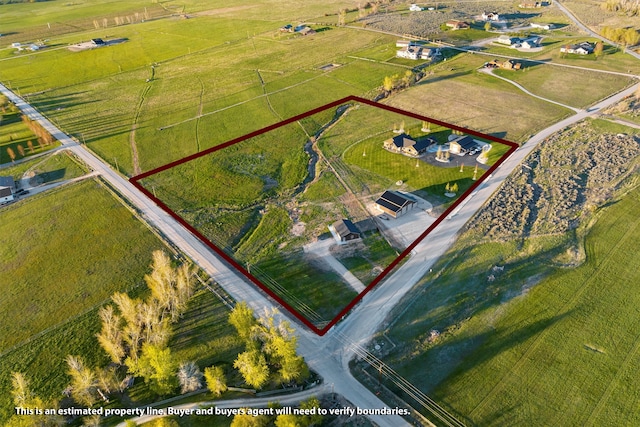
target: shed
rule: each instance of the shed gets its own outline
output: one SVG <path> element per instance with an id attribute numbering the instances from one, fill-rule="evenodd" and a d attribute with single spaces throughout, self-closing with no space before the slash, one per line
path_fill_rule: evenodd
<path id="1" fill-rule="evenodd" d="M 376 200 L 376 208 L 379 210 L 388 214 L 394 218 L 397 218 L 412 209 L 416 202 L 405 196 L 393 191 L 387 190 Z"/>
<path id="2" fill-rule="evenodd" d="M 12 176 L 0 176 L 0 187 L 8 187 L 13 191 L 15 191 L 15 182 Z"/>
<path id="3" fill-rule="evenodd" d="M 359 229 L 348 219 L 344 219 L 334 222 L 329 229 L 333 228 L 333 234 L 335 239 L 340 243 L 355 240 L 361 238 L 361 233 Z"/>

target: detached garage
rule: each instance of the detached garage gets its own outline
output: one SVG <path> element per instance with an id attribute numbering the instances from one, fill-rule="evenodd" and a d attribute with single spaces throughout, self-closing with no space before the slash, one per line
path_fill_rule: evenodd
<path id="1" fill-rule="evenodd" d="M 376 208 L 381 211 L 395 218 L 397 218 L 413 208 L 415 201 L 410 199 L 407 197 L 393 191 L 387 190 L 376 201 Z"/>

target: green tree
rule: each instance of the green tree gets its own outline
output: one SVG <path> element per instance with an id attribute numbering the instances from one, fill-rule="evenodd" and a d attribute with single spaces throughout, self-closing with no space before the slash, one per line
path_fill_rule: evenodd
<path id="1" fill-rule="evenodd" d="M 493 28 L 492 27 L 491 23 L 487 21 L 484 25 L 484 30 L 488 32 L 489 31 Z"/>
<path id="2" fill-rule="evenodd" d="M 309 415 L 304 416 L 307 422 L 308 422 L 308 426 L 316 425 L 320 425 L 324 417 L 319 413 L 318 409 L 320 408 L 320 401 L 316 397 L 312 397 L 307 400 L 300 403 L 300 408 L 305 409 L 312 409 L 316 407 L 315 414 Z"/>
<path id="3" fill-rule="evenodd" d="M 226 379 L 224 372 L 222 368 L 217 366 L 211 366 L 204 369 L 204 377 L 208 388 L 214 395 L 218 397 L 227 390 L 227 386 Z"/>
<path id="4" fill-rule="evenodd" d="M 14 151 L 11 147 L 7 147 L 7 149 L 6 150 L 8 155 L 12 162 L 14 162 L 16 158 L 15 152 Z"/>
<path id="5" fill-rule="evenodd" d="M 132 374 L 143 378 L 153 392 L 159 395 L 165 395 L 171 393 L 177 388 L 178 382 L 176 375 L 177 365 L 172 356 L 169 348 L 163 348 L 154 344 L 145 343 L 142 347 L 142 351 L 140 356 L 136 361 L 129 356 L 125 362 Z"/>
<path id="6" fill-rule="evenodd" d="M 634 46 L 640 43 L 640 32 L 637 31 L 633 28 L 629 28 L 625 30 L 623 37 L 624 43 L 628 46 Z"/>
<path id="7" fill-rule="evenodd" d="M 239 354 L 234 364 L 234 368 L 238 369 L 247 384 L 259 390 L 267 381 L 269 377 L 269 369 L 264 354 L 259 350 L 250 350 Z"/>
<path id="8" fill-rule="evenodd" d="M 383 89 L 388 92 L 394 89 L 394 81 L 393 77 L 389 76 L 385 76 L 383 80 Z"/>
<path id="9" fill-rule="evenodd" d="M 603 44 L 601 41 L 599 41 L 595 44 L 594 51 L 594 56 L 597 58 L 601 57 L 603 54 L 604 45 Z"/>
<path id="10" fill-rule="evenodd" d="M 239 414 L 234 416 L 233 420 L 230 425 L 230 427 L 266 427 L 269 423 L 269 417 L 265 415 L 253 416 L 245 413 L 243 414 Z"/>
<path id="11" fill-rule="evenodd" d="M 281 414 L 276 417 L 275 423 L 275 427 L 302 427 L 305 425 L 301 423 L 301 416 L 297 415 L 289 414 Z"/>
<path id="12" fill-rule="evenodd" d="M 238 303 L 230 313 L 228 321 L 236 330 L 241 339 L 250 347 L 252 340 L 252 332 L 253 328 L 257 323 L 252 311 L 244 301 Z"/>

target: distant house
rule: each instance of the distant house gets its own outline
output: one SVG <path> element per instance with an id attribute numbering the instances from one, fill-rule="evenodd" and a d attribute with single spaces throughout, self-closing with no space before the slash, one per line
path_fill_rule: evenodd
<path id="1" fill-rule="evenodd" d="M 535 36 L 537 37 L 532 37 L 522 40 L 520 44 L 520 47 L 526 49 L 536 48 L 539 47 L 542 40 L 542 39 L 543 38 Z"/>
<path id="2" fill-rule="evenodd" d="M 494 12 L 483 12 L 481 16 L 482 20 L 487 21 L 499 21 L 500 19 L 500 17 L 498 13 Z"/>
<path id="3" fill-rule="evenodd" d="M 106 44 L 103 39 L 99 38 L 94 38 L 95 39 L 91 39 L 90 43 L 95 47 L 98 47 L 106 45 Z"/>
<path id="4" fill-rule="evenodd" d="M 452 134 L 453 138 L 450 137 L 449 146 L 449 152 L 453 154 L 462 155 L 466 154 L 467 152 L 476 147 L 476 143 L 470 136 L 466 135 L 453 135 Z"/>
<path id="5" fill-rule="evenodd" d="M 293 32 L 294 30 L 292 25 L 290 24 L 288 24 L 283 26 L 278 29 L 282 32 Z"/>
<path id="6" fill-rule="evenodd" d="M 396 43 L 396 47 L 405 48 L 406 48 L 413 44 L 411 41 L 407 40 L 397 40 Z"/>
<path id="7" fill-rule="evenodd" d="M 12 191 L 10 187 L 4 187 L 0 186 L 0 203 L 5 203 L 14 200 L 13 192 Z"/>
<path id="8" fill-rule="evenodd" d="M 342 243 L 362 238 L 361 237 L 361 232 L 350 220 L 346 219 L 342 219 L 335 222 L 329 227 L 329 229 L 334 237 L 339 243 Z"/>
<path id="9" fill-rule="evenodd" d="M 22 46 L 21 43 L 17 42 L 15 42 L 11 44 L 11 47 L 14 48 L 20 48 Z"/>
<path id="10" fill-rule="evenodd" d="M 421 56 L 422 48 L 414 46 L 408 46 L 408 47 L 401 49 L 396 52 L 396 56 L 402 58 L 411 59 L 416 60 L 421 58 Z"/>
<path id="11" fill-rule="evenodd" d="M 546 30 L 550 30 L 555 28 L 554 24 L 548 23 L 550 24 L 536 23 L 532 23 L 530 24 L 532 28 L 537 28 Z"/>
<path id="12" fill-rule="evenodd" d="M 543 4 L 540 2 L 523 2 L 525 3 L 520 3 L 519 6 L 520 8 L 529 9 L 534 8 L 538 8 L 542 7 Z"/>
<path id="13" fill-rule="evenodd" d="M 457 20 L 448 20 L 445 25 L 453 30 L 466 29 L 470 28 L 470 24 L 466 22 Z"/>
<path id="14" fill-rule="evenodd" d="M 415 201 L 403 195 L 393 191 L 387 190 L 375 202 L 377 209 L 395 218 L 397 218 L 404 214 L 414 207 Z"/>
<path id="15" fill-rule="evenodd" d="M 298 33 L 304 36 L 315 34 L 316 34 L 316 31 L 311 28 L 307 26 L 301 29 L 302 30 L 297 31 Z"/>
<path id="16" fill-rule="evenodd" d="M 421 59 L 425 60 L 428 59 L 432 59 L 440 55 L 440 49 L 438 48 L 423 48 L 421 54 Z"/>
<path id="17" fill-rule="evenodd" d="M 411 4 L 409 8 L 410 11 L 421 11 L 425 9 L 421 7 L 416 4 Z"/>
<path id="18" fill-rule="evenodd" d="M 584 55 L 590 54 L 594 52 L 594 45 L 588 42 L 584 42 L 580 43 L 567 46 L 560 47 L 560 52 Z"/>
<path id="19" fill-rule="evenodd" d="M 31 44 L 29 47 L 29 50 L 34 51 L 36 51 L 40 49 L 42 47 L 35 44 Z"/>
<path id="20" fill-rule="evenodd" d="M 485 68 L 498 68 L 510 70 L 517 70 L 521 69 L 522 65 L 521 63 L 514 60 L 501 61 L 496 59 L 491 61 L 484 64 Z"/>
<path id="21" fill-rule="evenodd" d="M 405 133 L 402 133 L 391 138 L 383 142 L 383 147 L 389 151 L 400 153 L 410 156 L 416 157 L 426 152 L 427 148 L 437 142 L 430 138 L 424 138 L 419 141 L 413 139 Z"/>
<path id="22" fill-rule="evenodd" d="M 520 38 L 516 37 L 512 37 L 508 35 L 504 35 L 499 36 L 496 42 L 510 46 L 514 46 L 515 47 L 520 44 L 521 40 Z"/>

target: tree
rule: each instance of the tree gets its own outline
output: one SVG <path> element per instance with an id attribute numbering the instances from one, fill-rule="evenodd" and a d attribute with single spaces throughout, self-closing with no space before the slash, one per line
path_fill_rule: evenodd
<path id="1" fill-rule="evenodd" d="M 178 371 L 177 376 L 181 389 L 182 394 L 198 390 L 202 387 L 203 374 L 199 369 L 197 365 L 192 361 L 181 363 Z"/>
<path id="2" fill-rule="evenodd" d="M 484 25 L 484 30 L 488 32 L 489 31 L 493 28 L 492 27 L 491 23 L 487 21 Z"/>
<path id="3" fill-rule="evenodd" d="M 207 387 L 214 395 L 218 397 L 227 390 L 227 386 L 226 379 L 224 372 L 222 368 L 217 366 L 211 366 L 204 369 L 204 377 L 206 381 Z"/>
<path id="4" fill-rule="evenodd" d="M 99 343 L 114 363 L 121 364 L 125 356 L 125 352 L 123 338 L 121 330 L 122 318 L 114 312 L 113 306 L 109 305 L 99 309 L 99 315 L 102 321 L 102 330 L 96 335 Z"/>
<path id="5" fill-rule="evenodd" d="M 269 422 L 269 417 L 265 415 L 254 416 L 247 414 L 246 407 L 244 412 L 246 412 L 234 416 L 233 420 L 230 425 L 230 427 L 266 427 Z"/>
<path id="6" fill-rule="evenodd" d="M 88 416 L 83 418 L 83 422 L 82 426 L 85 427 L 100 427 L 101 425 L 101 416 L 99 415 L 95 415 L 91 416 Z"/>
<path id="7" fill-rule="evenodd" d="M 152 427 L 179 427 L 179 423 L 175 420 L 164 417 L 161 417 L 149 423 L 146 423 L 145 426 Z"/>
<path id="8" fill-rule="evenodd" d="M 385 76 L 383 80 L 383 88 L 385 91 L 390 92 L 394 87 L 394 81 L 392 77 L 390 76 Z"/>
<path id="9" fill-rule="evenodd" d="M 145 280 L 149 289 L 151 290 L 153 298 L 157 301 L 159 308 L 165 311 L 162 316 L 167 312 L 170 316 L 172 321 L 176 321 L 186 308 L 188 300 L 191 298 L 194 290 L 194 282 L 190 279 L 193 273 L 189 266 L 185 264 L 176 269 L 171 268 L 171 259 L 162 251 L 154 251 L 153 255 L 152 274 L 145 276 Z"/>
<path id="10" fill-rule="evenodd" d="M 165 395 L 174 391 L 178 384 L 176 373 L 177 365 L 172 356 L 169 348 L 163 348 L 153 344 L 145 343 L 142 347 L 142 351 L 140 356 L 136 361 L 129 356 L 125 362 L 132 374 L 143 378 L 153 392 L 159 395 Z"/>
<path id="11" fill-rule="evenodd" d="M 345 25 L 346 21 L 347 10 L 346 9 L 342 9 L 339 11 L 338 18 L 338 26 L 342 26 Z"/>
<path id="12" fill-rule="evenodd" d="M 255 327 L 256 333 L 264 343 L 264 350 L 266 354 L 270 356 L 270 360 L 272 364 L 279 368 L 278 372 L 281 377 L 283 382 L 290 382 L 294 380 L 299 380 L 307 378 L 309 374 L 308 368 L 303 358 L 297 355 L 296 349 L 297 345 L 297 339 L 290 325 L 287 321 L 281 321 L 276 323 L 274 315 L 277 314 L 277 309 L 270 312 L 268 310 L 260 319 L 260 325 Z"/>
<path id="13" fill-rule="evenodd" d="M 66 361 L 69 368 L 68 373 L 71 378 L 71 396 L 76 402 L 82 405 L 91 406 L 96 403 L 98 394 L 97 387 L 98 383 L 94 372 L 89 367 L 85 366 L 84 362 L 81 357 L 77 356 L 68 355 Z"/>
<path id="14" fill-rule="evenodd" d="M 604 46 L 602 42 L 603 41 L 599 41 L 595 44 L 594 51 L 594 56 L 597 58 L 599 58 L 603 53 Z"/>
<path id="15" fill-rule="evenodd" d="M 6 150 L 8 155 L 12 162 L 15 162 L 16 157 L 15 153 L 11 147 L 7 147 L 7 149 Z"/>
<path id="16" fill-rule="evenodd" d="M 312 397 L 307 400 L 300 403 L 300 408 L 305 409 L 311 409 L 316 408 L 315 415 L 308 415 L 304 416 L 307 421 L 309 426 L 314 425 L 320 425 L 322 421 L 323 417 L 318 410 L 321 406 L 320 405 L 320 401 L 316 397 Z"/>
<path id="17" fill-rule="evenodd" d="M 269 377 L 269 369 L 264 354 L 259 350 L 250 350 L 239 354 L 234 364 L 234 368 L 238 369 L 247 384 L 259 390 L 267 381 Z"/>
<path id="18" fill-rule="evenodd" d="M 18 144 L 17 147 L 18 151 L 22 158 L 23 157 L 25 156 L 25 152 L 24 147 L 20 144 Z"/>
<path id="19" fill-rule="evenodd" d="M 12 392 L 11 392 L 15 406 L 22 407 L 27 407 L 33 398 L 33 394 L 29 388 L 29 384 L 27 380 L 22 373 L 18 372 L 13 372 L 12 375 Z"/>
<path id="20" fill-rule="evenodd" d="M 301 420 L 302 417 L 298 415 L 288 414 L 281 414 L 276 417 L 275 423 L 275 427 L 303 427 Z"/>
<path id="21" fill-rule="evenodd" d="M 640 43 L 640 32 L 637 31 L 633 28 L 629 28 L 625 30 L 623 38 L 624 42 L 627 46 L 634 46 Z"/>
<path id="22" fill-rule="evenodd" d="M 252 340 L 252 333 L 253 327 L 258 323 L 254 317 L 253 312 L 243 300 L 242 302 L 238 303 L 230 313 L 228 321 L 236 330 L 241 339 L 250 347 Z"/>
<path id="23" fill-rule="evenodd" d="M 30 153 L 33 153 L 34 152 L 34 148 L 33 143 L 30 139 L 27 143 L 28 147 L 30 151 Z"/>

